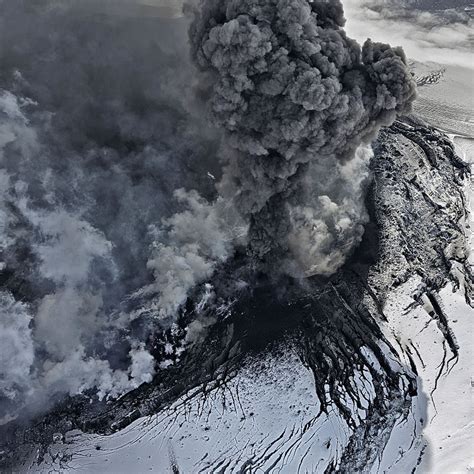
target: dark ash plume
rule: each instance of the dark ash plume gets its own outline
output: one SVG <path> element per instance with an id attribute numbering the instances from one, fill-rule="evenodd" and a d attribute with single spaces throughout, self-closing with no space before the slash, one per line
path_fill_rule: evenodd
<path id="1" fill-rule="evenodd" d="M 397 114 L 408 112 L 415 97 L 415 84 L 406 66 L 403 50 L 367 40 L 362 48 L 345 35 L 343 10 L 340 1 L 275 0 L 201 0 L 194 10 L 194 20 L 190 29 L 191 48 L 194 61 L 203 72 L 210 97 L 210 114 L 214 123 L 225 130 L 226 143 L 233 149 L 222 152 L 225 170 L 218 189 L 225 198 L 232 199 L 242 216 L 250 222 L 249 247 L 251 254 L 268 262 L 285 260 L 290 273 L 331 274 L 343 263 L 345 254 L 360 240 L 365 215 L 362 202 L 363 173 L 344 179 L 343 167 L 354 158 L 359 147 L 372 141 L 381 126 L 392 123 Z"/>

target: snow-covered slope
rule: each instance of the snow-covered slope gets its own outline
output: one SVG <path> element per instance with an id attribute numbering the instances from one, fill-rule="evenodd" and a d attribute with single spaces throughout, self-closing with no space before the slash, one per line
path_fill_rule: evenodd
<path id="1" fill-rule="evenodd" d="M 473 72 L 471 68 L 451 65 L 442 65 L 434 63 L 425 63 L 413 62 L 411 66 L 418 82 L 418 99 L 415 103 L 415 110 L 417 114 L 434 126 L 447 132 L 468 137 L 474 137 L 474 120 L 472 112 L 474 108 L 474 89 Z"/>
<path id="2" fill-rule="evenodd" d="M 301 363 L 290 342 L 269 353 L 263 360 L 249 358 L 238 373 L 224 384 L 192 391 L 158 414 L 137 420 L 125 429 L 111 436 L 88 435 L 77 431 L 58 438 L 49 448 L 44 461 L 34 472 L 48 472 L 53 468 L 85 473 L 172 472 L 263 472 L 273 468 L 277 472 L 324 472 L 331 462 L 340 457 L 349 439 L 350 429 L 335 410 L 323 417 L 317 418 L 319 403 L 315 395 L 313 375 Z M 453 334 L 460 349 L 458 357 L 453 358 L 446 347 L 443 333 L 438 327 L 430 304 L 413 307 L 413 295 L 418 291 L 419 279 L 414 278 L 391 293 L 386 304 L 387 332 L 408 364 L 413 364 L 418 374 L 419 395 L 413 399 L 410 416 L 399 419 L 384 450 L 370 472 L 424 472 L 437 473 L 468 472 L 474 468 L 472 449 L 473 425 L 471 373 L 472 374 L 474 310 L 467 305 L 463 296 L 448 285 L 436 297 L 453 328 Z M 370 401 L 374 395 L 372 384 L 361 376 L 357 382 Z"/>
<path id="3" fill-rule="evenodd" d="M 315 393 L 313 376 L 289 346 L 283 345 L 259 360 L 248 358 L 238 372 L 223 384 L 198 389 L 187 393 L 159 414 L 138 420 L 125 429 L 111 436 L 77 435 L 71 442 L 59 443 L 50 446 L 44 462 L 36 471 L 47 472 L 53 466 L 78 472 L 124 473 L 131 472 L 250 472 L 270 470 L 278 466 L 289 472 L 307 472 L 317 468 L 322 470 L 335 458 L 339 456 L 349 437 L 348 428 L 340 416 L 334 412 L 318 419 L 319 403 Z"/>
<path id="4" fill-rule="evenodd" d="M 422 304 L 413 307 L 413 296 L 418 290 L 418 282 L 415 278 L 392 293 L 387 302 L 388 328 L 392 333 L 407 363 L 413 363 L 418 375 L 417 383 L 423 392 L 413 402 L 413 416 L 423 416 L 423 426 L 422 437 L 404 454 L 413 466 L 417 466 L 418 456 L 421 460 L 417 472 L 441 473 L 468 472 L 474 468 L 472 445 L 474 432 L 472 397 L 474 389 L 471 385 L 472 373 L 474 317 L 474 309 L 467 305 L 463 295 L 455 291 L 451 284 L 445 287 L 434 297 L 449 325 L 457 350 L 455 355 L 449 348 L 437 314 L 428 298 L 424 298 Z"/>
<path id="5" fill-rule="evenodd" d="M 388 295 L 385 307 L 387 333 L 402 354 L 406 364 L 412 365 L 416 370 L 418 387 L 423 391 L 413 400 L 412 413 L 414 421 L 418 415 L 424 430 L 417 432 L 417 441 L 412 443 L 406 448 L 400 447 L 400 452 L 405 459 L 405 468 L 402 472 L 408 472 L 415 467 L 417 472 L 440 473 L 464 473 L 474 471 L 474 407 L 473 403 L 474 385 L 473 363 L 474 359 L 474 310 L 465 299 L 471 294 L 461 275 L 458 285 L 448 284 L 438 292 L 428 295 L 423 290 L 420 277 L 414 277 Z M 474 198 L 474 188 L 471 176 L 463 182 L 468 213 L 464 222 L 468 248 L 470 252 L 467 264 L 472 273 L 474 246 L 473 234 Z M 452 139 L 458 154 L 468 163 L 474 163 L 474 140 L 452 135 Z M 405 432 L 399 439 L 400 445 L 411 437 Z M 388 461 L 381 471 L 390 466 Z M 456 265 L 453 270 L 456 274 Z"/>

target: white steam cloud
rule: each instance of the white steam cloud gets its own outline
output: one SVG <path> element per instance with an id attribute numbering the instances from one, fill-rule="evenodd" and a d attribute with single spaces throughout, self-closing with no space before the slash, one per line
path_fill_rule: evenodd
<path id="1" fill-rule="evenodd" d="M 138 310 L 138 314 L 148 313 L 156 315 L 161 319 L 172 317 L 186 300 L 190 290 L 210 277 L 218 264 L 224 262 L 232 255 L 235 245 L 244 244 L 247 231 L 247 227 L 231 203 L 220 198 L 211 204 L 194 191 L 187 192 L 183 189 L 177 189 L 174 194 L 176 201 L 186 206 L 186 210 L 163 220 L 161 228 L 156 230 L 156 237 L 147 266 L 154 274 L 154 282 L 135 293 L 134 297 L 146 298 L 152 302 L 144 305 Z"/>

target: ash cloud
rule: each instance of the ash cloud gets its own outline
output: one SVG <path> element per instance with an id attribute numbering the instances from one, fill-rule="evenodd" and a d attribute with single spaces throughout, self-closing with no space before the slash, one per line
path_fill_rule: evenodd
<path id="1" fill-rule="evenodd" d="M 339 2 L 271 0 L 205 1 L 186 8 L 192 17 L 187 45 L 188 19 L 124 13 L 117 5 L 48 0 L 8 2 L 0 0 L 0 326 L 3 339 L 0 348 L 0 419 L 7 420 L 25 406 L 35 411 L 58 393 L 78 394 L 93 388 L 99 397 L 116 396 L 153 378 L 156 364 L 147 348 L 155 332 L 170 326 L 193 287 L 208 280 L 216 269 L 239 249 L 247 249 L 253 264 L 266 271 L 296 276 L 329 275 L 340 267 L 362 236 L 366 214 L 363 203 L 371 150 L 369 145 L 380 127 L 391 123 L 397 114 L 408 111 L 416 92 L 401 49 L 369 41 L 362 47 L 345 35 L 342 6 Z M 199 328 L 211 323 L 205 319 L 189 329 L 189 340 L 198 340 Z"/>
<path id="2" fill-rule="evenodd" d="M 186 38 L 187 22 L 177 19 L 116 14 L 120 9 L 114 4 L 114 15 L 90 2 L 46 1 L 0 1 L 0 331 L 0 418 L 7 420 L 25 406 L 32 411 L 45 408 L 55 393 L 76 394 L 95 387 L 100 397 L 118 395 L 153 377 L 154 363 L 146 342 L 159 327 L 154 313 L 139 311 L 140 301 L 130 301 L 130 296 L 153 283 L 153 271 L 146 265 L 158 243 L 155 229 L 181 209 L 172 192 L 179 188 L 194 189 L 212 202 L 216 193 L 207 172 L 218 174 L 215 158 L 217 132 L 206 126 L 192 91 L 194 71 L 190 63 Z"/>
<path id="3" fill-rule="evenodd" d="M 345 186 L 340 166 L 354 159 L 359 147 L 369 144 L 381 126 L 391 124 L 398 113 L 408 112 L 415 97 L 415 85 L 406 65 L 403 50 L 367 40 L 362 47 L 345 34 L 342 4 L 338 2 L 295 0 L 231 0 L 225 1 L 203 0 L 193 7 L 194 19 L 190 29 L 191 47 L 194 61 L 204 74 L 210 100 L 210 116 L 215 125 L 224 130 L 226 143 L 233 151 L 223 151 L 224 174 L 219 186 L 220 194 L 233 202 L 243 217 L 250 222 L 248 241 L 250 252 L 258 259 L 273 262 L 287 261 L 288 272 L 295 275 L 332 274 L 343 262 L 341 248 L 349 250 L 361 239 L 364 213 L 360 190 Z"/>

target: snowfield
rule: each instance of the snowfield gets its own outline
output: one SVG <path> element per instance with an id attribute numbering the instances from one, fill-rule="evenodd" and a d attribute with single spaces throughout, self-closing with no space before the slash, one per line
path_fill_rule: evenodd
<path id="1" fill-rule="evenodd" d="M 109 436 L 99 436 L 73 431 L 50 446 L 47 456 L 38 467 L 32 458 L 26 472 L 49 472 L 53 469 L 84 473 L 135 473 L 156 472 L 160 473 L 233 472 L 323 472 L 332 460 L 338 459 L 349 438 L 350 428 L 336 411 L 317 418 L 319 403 L 315 393 L 313 377 L 290 347 L 281 347 L 268 354 L 264 360 L 247 360 L 241 370 L 225 385 L 192 391 L 158 414 L 139 419 L 123 430 Z M 472 395 L 472 378 L 474 311 L 466 302 L 462 294 L 454 291 L 450 283 L 436 296 L 453 329 L 454 337 L 460 349 L 458 360 L 452 357 L 429 304 L 413 307 L 413 294 L 417 291 L 419 280 L 414 278 L 391 293 L 386 305 L 386 330 L 395 346 L 405 358 L 407 365 L 413 361 L 418 373 L 418 383 L 422 390 L 414 399 L 410 417 L 397 423 L 379 461 L 370 472 L 425 472 L 442 474 L 471 472 L 474 468 L 472 449 L 473 426 Z M 374 397 L 369 374 L 361 374 L 357 384 L 365 391 L 368 401 Z M 365 415 L 361 410 L 358 415 L 363 419 Z"/>
<path id="2" fill-rule="evenodd" d="M 472 396 L 473 396 L 472 375 L 474 320 L 474 309 L 467 305 L 463 295 L 454 291 L 450 283 L 438 295 L 437 299 L 453 331 L 454 338 L 459 348 L 459 358 L 453 357 L 437 324 L 437 320 L 430 313 L 432 309 L 430 303 L 406 310 L 413 304 L 412 294 L 416 292 L 419 281 L 413 278 L 390 296 L 386 306 L 386 314 L 388 318 L 387 328 L 391 333 L 401 352 L 405 354 L 408 365 L 410 355 L 415 365 L 418 375 L 418 387 L 422 387 L 422 394 L 415 398 L 412 409 L 413 417 L 423 417 L 421 436 L 404 455 L 407 470 L 398 472 L 408 472 L 416 466 L 421 452 L 423 452 L 417 471 L 442 474 L 470 472 L 474 467 L 474 460 L 472 446 L 474 431 Z M 407 437 L 403 436 L 399 438 L 406 443 Z"/>
<path id="3" fill-rule="evenodd" d="M 157 415 L 138 420 L 124 430 L 111 436 L 77 435 L 72 442 L 51 446 L 49 460 L 36 472 L 46 472 L 53 467 L 79 472 L 127 473 L 132 472 L 238 472 L 250 467 L 253 472 L 282 467 L 288 472 L 305 472 L 317 469 L 324 470 L 330 460 L 337 456 L 342 444 L 347 442 L 349 433 L 343 420 L 336 414 L 316 420 L 319 404 L 313 388 L 312 375 L 289 349 L 279 354 L 269 354 L 265 360 L 248 361 L 239 373 L 225 387 L 212 387 L 207 390 L 188 393 L 167 409 Z"/>

